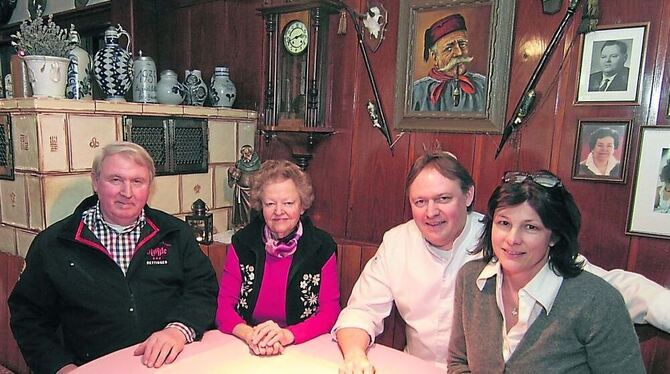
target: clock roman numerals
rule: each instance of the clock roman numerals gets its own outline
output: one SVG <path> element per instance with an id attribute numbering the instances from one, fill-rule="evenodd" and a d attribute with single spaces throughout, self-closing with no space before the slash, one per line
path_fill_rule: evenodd
<path id="1" fill-rule="evenodd" d="M 284 30 L 283 35 L 283 41 L 284 46 L 289 53 L 294 54 L 299 54 L 305 51 L 308 44 L 308 30 L 304 23 L 296 20 L 289 23 Z"/>

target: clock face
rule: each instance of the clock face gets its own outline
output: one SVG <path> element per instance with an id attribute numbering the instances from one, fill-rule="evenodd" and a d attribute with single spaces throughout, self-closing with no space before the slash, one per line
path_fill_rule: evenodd
<path id="1" fill-rule="evenodd" d="M 288 24 L 284 30 L 283 37 L 284 46 L 289 53 L 295 54 L 299 54 L 303 52 L 306 48 L 308 44 L 308 30 L 304 23 L 300 21 L 293 21 Z"/>

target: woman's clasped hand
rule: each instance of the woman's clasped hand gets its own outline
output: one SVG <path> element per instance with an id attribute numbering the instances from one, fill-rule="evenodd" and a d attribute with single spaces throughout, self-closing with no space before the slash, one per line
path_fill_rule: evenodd
<path id="1" fill-rule="evenodd" d="M 293 343 L 294 339 L 293 333 L 287 329 L 281 328 L 278 324 L 270 320 L 250 328 L 245 340 L 252 353 L 259 356 L 268 356 L 277 355 L 283 353 L 285 347 Z"/>

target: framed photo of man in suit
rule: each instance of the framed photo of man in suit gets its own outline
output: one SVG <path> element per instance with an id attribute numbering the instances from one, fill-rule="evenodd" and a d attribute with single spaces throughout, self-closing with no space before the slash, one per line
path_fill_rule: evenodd
<path id="1" fill-rule="evenodd" d="M 638 101 L 646 51 L 647 24 L 638 26 L 601 29 L 588 33 L 584 36 L 577 93 L 577 103 L 594 102 L 620 102 L 633 103 Z"/>

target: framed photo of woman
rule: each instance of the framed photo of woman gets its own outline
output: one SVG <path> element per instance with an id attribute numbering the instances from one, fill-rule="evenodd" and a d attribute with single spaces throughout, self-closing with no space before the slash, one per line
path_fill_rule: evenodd
<path id="1" fill-rule="evenodd" d="M 644 63 L 646 50 L 647 30 L 647 24 L 634 26 L 602 28 L 585 35 L 583 41 L 576 103 L 595 102 L 617 102 L 634 103 L 638 102 L 642 75 L 644 71 Z"/>
<path id="2" fill-rule="evenodd" d="M 670 127 L 664 126 L 642 126 L 640 136 L 640 148 L 636 175 L 629 208 L 627 234 L 664 238 L 670 238 Z"/>
<path id="3" fill-rule="evenodd" d="M 624 183 L 625 179 L 629 142 L 630 120 L 599 120 L 583 120 L 579 122 L 573 162 L 573 178 L 609 182 Z"/>

